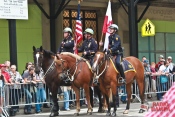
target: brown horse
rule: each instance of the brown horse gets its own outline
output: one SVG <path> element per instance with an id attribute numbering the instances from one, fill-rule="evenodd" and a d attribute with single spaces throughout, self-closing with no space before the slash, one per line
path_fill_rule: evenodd
<path id="1" fill-rule="evenodd" d="M 80 109 L 80 105 L 79 101 L 80 97 L 80 88 L 82 87 L 84 89 L 88 106 L 88 114 L 90 114 L 92 113 L 92 109 L 91 105 L 93 105 L 93 93 L 90 87 L 91 85 L 92 87 L 92 83 L 93 77 L 94 75 L 92 71 L 89 63 L 83 58 L 77 55 L 67 52 L 60 53 L 62 54 L 57 55 L 57 60 L 55 61 L 57 65 L 57 71 L 59 72 L 63 72 L 62 66 L 64 65 L 64 68 L 67 70 L 64 72 L 69 73 L 67 76 L 63 75 L 61 75 L 66 77 L 61 79 L 65 79 L 69 76 L 71 76 L 73 81 L 72 82 L 72 87 L 76 94 L 76 111 L 77 109 L 76 115 L 79 115 Z M 90 101 L 91 98 L 91 103 Z M 92 95 L 89 95 L 90 94 Z"/>
<path id="2" fill-rule="evenodd" d="M 100 85 L 100 90 L 101 90 L 103 94 L 105 94 L 106 99 L 108 106 L 108 110 L 106 115 L 110 116 L 111 114 L 110 110 L 111 110 L 110 102 L 113 103 L 114 107 L 114 112 L 113 110 L 112 116 L 116 116 L 116 109 L 117 111 L 116 104 L 116 100 L 117 86 L 119 86 L 122 84 L 118 84 L 117 79 L 117 77 L 119 74 L 115 68 L 111 58 L 110 56 L 102 52 L 97 52 L 95 55 L 94 59 L 94 63 L 92 67 L 92 70 L 97 73 L 98 71 L 99 73 L 100 74 L 96 74 L 100 76 L 99 80 L 98 78 Z M 136 58 L 131 56 L 132 57 L 128 57 L 124 58 L 132 64 L 135 71 L 129 71 L 125 73 L 126 81 L 126 85 L 127 97 L 128 99 L 126 109 L 123 114 L 127 114 L 130 107 L 131 95 L 132 94 L 131 87 L 132 84 L 135 79 L 138 85 L 141 100 L 141 104 L 145 103 L 144 102 L 144 69 L 142 64 L 139 59 Z M 140 109 L 140 113 L 144 112 L 144 110 L 142 109 Z"/>
<path id="3" fill-rule="evenodd" d="M 34 59 L 35 71 L 37 74 L 39 73 L 41 69 L 43 70 L 45 74 L 44 75 L 47 87 L 48 87 L 50 92 L 51 92 L 51 96 L 53 101 L 53 106 L 51 112 L 50 117 L 57 116 L 60 114 L 58 112 L 59 108 L 57 94 L 58 94 L 58 90 L 60 87 L 58 86 L 69 85 L 71 84 L 66 84 L 59 78 L 62 77 L 60 73 L 58 73 L 56 68 L 54 60 L 55 60 L 55 54 L 49 51 L 44 50 L 42 47 L 42 46 L 39 48 L 36 49 L 33 45 L 33 55 Z"/>

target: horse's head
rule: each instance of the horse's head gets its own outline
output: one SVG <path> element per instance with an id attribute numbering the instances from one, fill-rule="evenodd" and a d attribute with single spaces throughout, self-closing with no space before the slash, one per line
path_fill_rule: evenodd
<path id="1" fill-rule="evenodd" d="M 94 62 L 92 66 L 92 69 L 95 73 L 97 69 L 106 59 L 106 57 L 105 52 L 98 52 L 95 54 L 94 61 Z"/>
<path id="2" fill-rule="evenodd" d="M 55 60 L 55 65 L 60 79 L 63 80 L 65 80 L 68 76 L 67 70 L 68 68 L 68 63 L 64 60 L 61 58 L 59 54 L 57 54 L 55 59 L 54 62 Z"/>
<path id="3" fill-rule="evenodd" d="M 42 46 L 39 48 L 35 48 L 35 46 L 33 46 L 33 53 L 34 61 L 35 71 L 38 75 L 42 67 L 43 55 L 43 50 Z"/>

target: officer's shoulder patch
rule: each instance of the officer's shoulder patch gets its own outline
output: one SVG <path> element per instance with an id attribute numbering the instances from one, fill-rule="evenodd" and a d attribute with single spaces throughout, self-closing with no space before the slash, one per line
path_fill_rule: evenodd
<path id="1" fill-rule="evenodd" d="M 70 39 L 73 40 L 74 40 L 74 38 Z"/>
<path id="2" fill-rule="evenodd" d="M 116 37 L 117 42 L 118 41 L 118 37 Z"/>

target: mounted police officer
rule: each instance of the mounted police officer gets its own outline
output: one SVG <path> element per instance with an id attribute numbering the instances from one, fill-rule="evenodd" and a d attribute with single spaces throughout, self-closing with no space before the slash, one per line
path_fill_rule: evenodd
<path id="1" fill-rule="evenodd" d="M 87 28 L 84 32 L 84 34 L 85 40 L 83 42 L 81 47 L 79 49 L 78 47 L 78 52 L 83 52 L 83 56 L 84 58 L 89 60 L 92 67 L 93 58 L 98 48 L 97 42 L 96 42 L 94 38 L 92 38 L 92 37 L 94 33 L 94 32 L 91 28 Z"/>
<path id="2" fill-rule="evenodd" d="M 62 52 L 69 52 L 73 53 L 74 41 L 74 39 L 72 37 L 72 29 L 68 27 L 67 27 L 63 30 L 64 34 L 64 38 L 62 42 L 61 43 L 60 47 L 58 49 L 57 53 L 60 54 Z"/>
<path id="3" fill-rule="evenodd" d="M 118 80 L 118 82 L 124 84 L 125 82 L 125 76 L 122 65 L 120 64 L 122 56 L 123 56 L 123 51 L 121 45 L 121 41 L 119 35 L 116 34 L 116 33 L 118 30 L 119 29 L 117 25 L 115 24 L 113 24 L 109 26 L 109 34 L 110 32 L 109 40 L 109 44 L 108 48 L 109 48 L 107 51 L 108 54 L 109 52 L 112 56 L 116 56 L 115 63 L 116 61 L 115 65 L 116 63 L 116 67 L 120 73 L 120 77 L 121 76 Z"/>

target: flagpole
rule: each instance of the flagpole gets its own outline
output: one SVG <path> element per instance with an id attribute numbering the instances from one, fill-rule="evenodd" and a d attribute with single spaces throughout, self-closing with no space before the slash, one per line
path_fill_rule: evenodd
<path id="1" fill-rule="evenodd" d="M 99 44 L 99 49 L 100 51 L 100 47 L 103 46 L 103 40 L 102 42 L 103 38 L 103 32 L 102 30 L 101 38 Z M 111 0 L 108 1 L 111 2 Z"/>
<path id="2" fill-rule="evenodd" d="M 103 38 L 103 33 L 102 31 L 101 38 L 99 44 L 99 51 L 100 49 L 100 48 L 103 44 L 102 40 Z"/>

